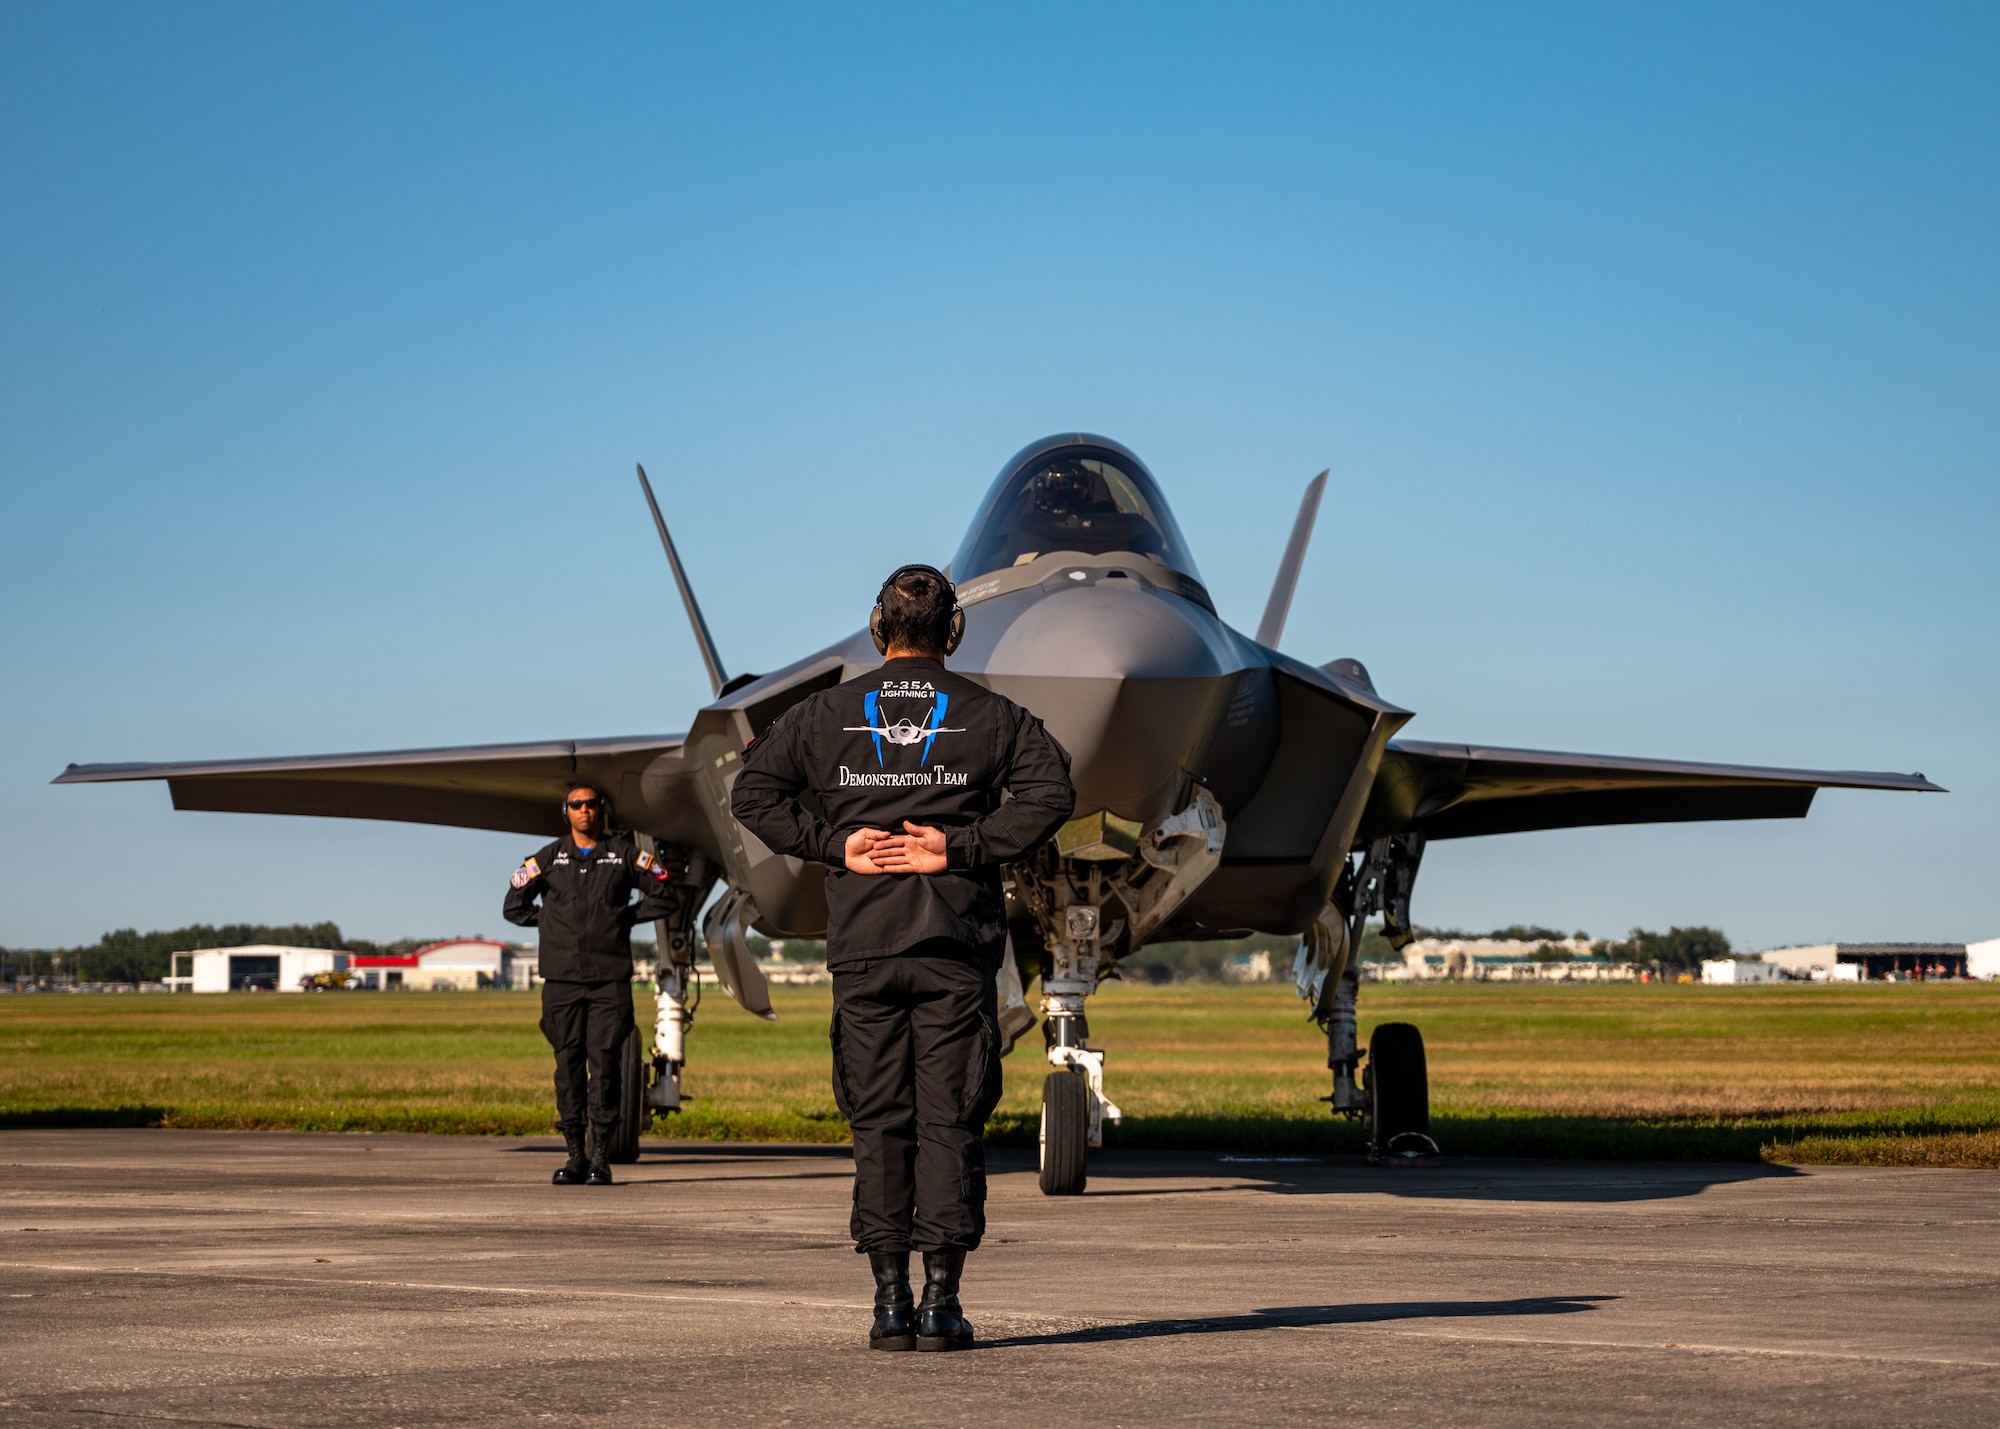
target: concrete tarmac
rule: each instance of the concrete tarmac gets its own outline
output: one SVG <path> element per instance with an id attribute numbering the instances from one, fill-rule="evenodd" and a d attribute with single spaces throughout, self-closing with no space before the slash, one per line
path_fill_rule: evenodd
<path id="1" fill-rule="evenodd" d="M 1042 1198 L 1026 1155 L 997 1154 L 987 1247 L 970 1261 L 966 1300 L 981 1347 L 956 1354 L 876 1354 L 864 1348 L 870 1280 L 844 1235 L 851 1181 L 845 1149 L 654 1142 L 614 1188 L 551 1188 L 552 1140 L 107 1130 L 0 1132 L 0 1423 L 26 1427 L 135 1421 L 244 1426 L 557 1424 L 1066 1425 L 1412 1423 L 1418 1424 L 2000 1424 L 2000 1172 L 1467 1160 L 1425 1170 L 1379 1170 L 1355 1162 L 1113 1152 L 1096 1156 L 1086 1197 Z"/>

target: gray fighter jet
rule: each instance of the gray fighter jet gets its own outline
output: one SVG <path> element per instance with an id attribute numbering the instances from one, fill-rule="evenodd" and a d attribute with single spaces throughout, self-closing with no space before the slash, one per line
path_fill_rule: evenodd
<path id="1" fill-rule="evenodd" d="M 1042 1189 L 1056 1195 L 1084 1188 L 1087 1151 L 1119 1112 L 1104 1093 L 1104 1051 L 1089 1046 L 1085 1002 L 1122 957 L 1150 942 L 1267 933 L 1299 937 L 1293 982 L 1326 1037 L 1334 1114 L 1360 1117 L 1379 1156 L 1429 1151 L 1427 1076 L 1420 1033 L 1405 1023 L 1376 1027 L 1364 1062 L 1354 1021 L 1363 925 L 1378 914 L 1392 943 L 1409 941 L 1411 890 L 1428 841 L 1590 825 L 1804 816 L 1819 787 L 1936 790 L 1922 775 L 1745 767 L 1393 740 L 1411 714 L 1382 698 L 1359 660 L 1306 664 L 1277 648 L 1327 475 L 1310 482 L 1254 639 L 1220 619 L 1157 483 L 1133 452 L 1103 437 L 1067 433 L 1034 443 L 1006 462 L 951 564 L 967 626 L 951 666 L 1033 710 L 1072 755 L 1079 815 L 1007 875 L 1011 939 L 1001 985 L 1009 1044 L 1036 1021 L 1023 986 L 1037 980 L 1048 1060 L 1043 1109 Z M 697 914 L 717 979 L 747 1011 L 771 1018 L 769 994 L 745 934 L 811 938 L 826 926 L 821 870 L 771 852 L 730 816 L 730 790 L 744 745 L 796 701 L 880 663 L 866 630 L 770 674 L 727 676 L 642 468 L 638 474 L 715 691 L 684 734 L 211 763 L 72 765 L 55 783 L 166 779 L 176 808 L 385 819 L 557 836 L 560 798 L 572 777 L 587 776 L 611 789 L 616 815 L 677 869 L 682 896 L 675 917 L 659 925 L 658 1011 L 648 1053 L 636 1031 L 627 1048 L 628 1096 L 619 1152 L 630 1159 L 649 1111 L 678 1108 Z"/>

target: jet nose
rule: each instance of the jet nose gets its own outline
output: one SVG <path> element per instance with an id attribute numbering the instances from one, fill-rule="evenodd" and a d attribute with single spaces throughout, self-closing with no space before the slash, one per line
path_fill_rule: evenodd
<path id="1" fill-rule="evenodd" d="M 1218 620 L 1185 598 L 1157 592 L 1133 577 L 1117 575 L 1077 582 L 1048 591 L 1014 618 L 995 646 L 987 668 L 992 674 L 1106 678 L 1182 678 L 1219 674 L 1240 664 Z"/>
<path id="2" fill-rule="evenodd" d="M 1186 777 L 1183 769 L 1200 749 L 1244 661 L 1225 627 L 1207 610 L 1178 595 L 1157 591 L 1134 577 L 1086 578 L 1048 590 L 1013 617 L 985 664 L 992 687 L 1034 711 L 1071 756 L 1080 814 L 1103 809 L 1149 825 L 1176 811 Z"/>

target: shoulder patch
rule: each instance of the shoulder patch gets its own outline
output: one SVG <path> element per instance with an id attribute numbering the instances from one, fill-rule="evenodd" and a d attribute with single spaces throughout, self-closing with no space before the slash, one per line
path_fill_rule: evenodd
<path id="1" fill-rule="evenodd" d="M 541 870 L 536 859 L 530 856 L 512 876 L 512 886 L 518 889 L 524 887 L 540 875 Z"/>

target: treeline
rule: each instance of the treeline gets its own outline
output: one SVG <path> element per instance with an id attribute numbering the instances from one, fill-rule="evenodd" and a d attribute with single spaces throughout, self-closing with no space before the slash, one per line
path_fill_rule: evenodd
<path id="1" fill-rule="evenodd" d="M 1262 952 L 1269 954 L 1274 977 L 1287 977 L 1298 942 L 1297 937 L 1259 934 L 1237 940 L 1154 944 L 1123 960 L 1120 965 L 1138 969 L 1161 968 L 1181 980 L 1219 980 L 1229 962 L 1240 956 Z M 1703 961 L 1734 956 L 1728 937 L 1717 928 L 1674 927 L 1663 933 L 1635 928 L 1626 939 L 1592 941 L 1590 955 L 1670 973 L 1697 970 Z M 1590 939 L 1587 931 L 1570 934 L 1541 926 L 1519 924 L 1487 932 L 1415 927 L 1418 938 L 1446 940 L 1498 940 L 1534 945 L 1528 956 L 1537 961 L 1566 961 L 1578 956 L 1565 942 Z M 1358 955 L 1363 962 L 1400 963 L 1404 955 L 1385 938 L 1380 922 L 1371 922 L 1364 931 Z"/>
<path id="2" fill-rule="evenodd" d="M 170 975 L 172 955 L 197 949 L 272 944 L 296 947 L 336 949 L 364 955 L 405 954 L 436 939 L 405 939 L 387 943 L 344 938 L 337 924 L 330 921 L 310 925 L 204 924 L 142 933 L 132 928 L 108 932 L 93 946 L 51 949 L 0 949 L 0 964 L 8 977 L 36 976 L 58 973 L 86 982 L 139 982 L 160 980 Z"/>
<path id="3" fill-rule="evenodd" d="M 1663 933 L 1635 927 L 1624 940 L 1599 940 L 1591 943 L 1591 956 L 1652 968 L 1662 972 L 1695 971 L 1703 961 L 1728 959 L 1735 955 L 1728 937 L 1721 930 L 1705 926 L 1675 927 Z M 1582 931 L 1569 935 L 1535 925 L 1518 925 L 1482 934 L 1424 928 L 1417 929 L 1419 937 L 1442 939 L 1494 939 L 1537 944 L 1529 956 L 1536 961 L 1551 962 L 1568 961 L 1577 956 L 1573 949 L 1562 945 L 1567 940 L 1587 940 L 1589 935 Z M 1363 957 L 1369 957 L 1369 950 L 1364 946 Z"/>
<path id="4" fill-rule="evenodd" d="M 1486 932 L 1470 932 L 1461 930 L 1418 926 L 1413 929 L 1418 939 L 1459 940 L 1490 940 L 1541 943 L 1559 943 L 1569 939 L 1589 939 L 1589 934 L 1583 930 L 1567 934 L 1558 930 L 1536 925 L 1516 924 Z"/>

